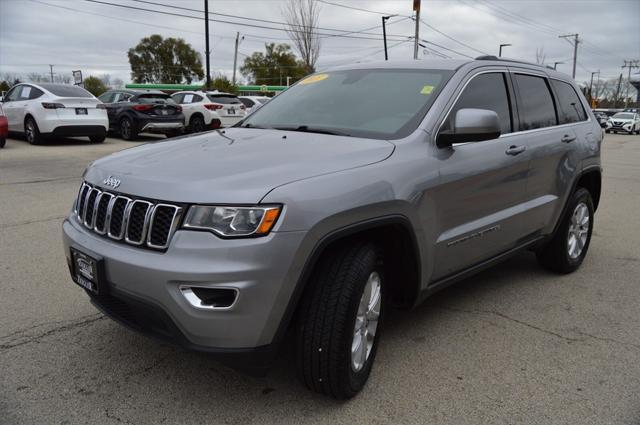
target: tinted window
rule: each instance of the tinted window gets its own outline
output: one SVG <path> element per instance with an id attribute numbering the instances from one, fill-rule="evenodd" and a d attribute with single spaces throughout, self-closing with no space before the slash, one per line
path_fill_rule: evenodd
<path id="1" fill-rule="evenodd" d="M 512 122 L 507 87 L 505 81 L 505 77 L 503 73 L 488 73 L 478 75 L 472 79 L 466 87 L 454 106 L 446 120 L 442 130 L 453 130 L 453 126 L 455 118 L 456 112 L 461 109 L 468 108 L 485 109 L 493 111 L 497 113 L 501 124 L 501 134 L 511 133 L 512 129 Z"/>
<path id="2" fill-rule="evenodd" d="M 519 74 L 514 75 L 519 91 L 519 106 L 520 130 L 528 130 L 557 125 L 556 113 L 554 103 L 548 86 L 545 78 L 534 76 Z"/>
<path id="3" fill-rule="evenodd" d="M 144 93 L 136 96 L 136 101 L 142 103 L 164 103 L 168 101 L 175 103 L 168 94 L 160 93 Z"/>
<path id="4" fill-rule="evenodd" d="M 193 98 L 192 103 L 197 103 L 202 101 L 203 99 L 203 97 L 198 95 L 194 95 Z"/>
<path id="5" fill-rule="evenodd" d="M 24 86 L 18 86 L 13 88 L 9 91 L 9 92 L 6 97 L 6 101 L 14 101 L 18 99 L 22 88 Z"/>
<path id="6" fill-rule="evenodd" d="M 34 87 L 33 87 L 30 94 L 29 99 L 36 99 L 43 95 L 44 93 L 44 92 Z"/>
<path id="7" fill-rule="evenodd" d="M 112 103 L 114 95 L 114 93 L 110 93 L 108 92 L 99 96 L 98 98 L 101 102 L 106 103 Z"/>
<path id="8" fill-rule="evenodd" d="M 447 70 L 410 69 L 352 69 L 317 74 L 307 77 L 274 98 L 243 121 L 243 126 L 282 128 L 298 128 L 305 125 L 309 132 L 315 129 L 343 133 L 354 136 L 383 139 L 404 137 L 414 131 L 429 109 L 444 83 L 454 71 Z"/>
<path id="9" fill-rule="evenodd" d="M 183 103 L 183 99 L 185 95 L 183 94 L 175 94 L 171 95 L 171 97 L 173 100 L 175 102 L 179 104 Z"/>
<path id="10" fill-rule="evenodd" d="M 213 102 L 223 104 L 241 104 L 242 102 L 236 97 L 225 95 L 219 95 L 207 94 L 207 97 Z"/>
<path id="11" fill-rule="evenodd" d="M 245 98 L 239 98 L 242 103 L 248 108 L 251 108 L 254 104 L 254 103 L 251 99 Z"/>
<path id="12" fill-rule="evenodd" d="M 582 104 L 575 90 L 570 84 L 556 80 L 550 80 L 556 92 L 560 109 L 559 114 L 559 120 L 560 124 L 572 123 L 586 120 L 587 116 Z"/>
<path id="13" fill-rule="evenodd" d="M 40 84 L 43 88 L 47 90 L 53 94 L 57 96 L 64 97 L 92 97 L 92 95 L 84 89 L 78 86 L 58 84 Z"/>

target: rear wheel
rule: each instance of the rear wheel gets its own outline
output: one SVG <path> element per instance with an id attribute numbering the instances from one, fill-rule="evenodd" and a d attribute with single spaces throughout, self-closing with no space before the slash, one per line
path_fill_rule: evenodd
<path id="1" fill-rule="evenodd" d="M 373 243 L 358 242 L 338 250 L 322 259 L 310 283 L 310 291 L 303 300 L 297 338 L 298 368 L 301 378 L 310 389 L 340 399 L 348 399 L 360 391 L 368 379 L 375 357 L 380 331 L 379 324 L 383 308 L 384 276 L 380 254 Z"/>
<path id="2" fill-rule="evenodd" d="M 192 133 L 197 133 L 201 132 L 205 130 L 205 124 L 204 120 L 202 116 L 196 115 L 191 118 L 190 123 L 190 129 Z"/>
<path id="3" fill-rule="evenodd" d="M 125 140 L 134 140 L 137 136 L 137 131 L 133 122 L 129 117 L 124 117 L 120 120 L 120 124 L 119 128 L 121 137 Z"/>
<path id="4" fill-rule="evenodd" d="M 3 148 L 5 146 L 6 142 L 6 138 L 2 137 L 1 139 L 0 137 L 0 148 Z"/>
<path id="5" fill-rule="evenodd" d="M 575 271 L 583 262 L 589 247 L 593 226 L 593 220 L 594 210 L 592 198 L 589 192 L 583 188 L 578 188 L 573 194 L 569 202 L 568 209 L 553 238 L 550 242 L 537 251 L 537 257 L 540 264 L 546 268 L 555 272 L 565 274 Z"/>
<path id="6" fill-rule="evenodd" d="M 610 130 L 605 130 L 605 133 L 608 134 L 610 133 Z"/>
<path id="7" fill-rule="evenodd" d="M 25 137 L 28 142 L 33 145 L 37 145 L 42 143 L 43 139 L 36 122 L 32 117 L 28 117 L 25 123 Z"/>
<path id="8" fill-rule="evenodd" d="M 106 136 L 104 133 L 103 135 L 99 135 L 89 136 L 89 138 L 92 143 L 99 144 L 104 142 L 106 138 Z"/>

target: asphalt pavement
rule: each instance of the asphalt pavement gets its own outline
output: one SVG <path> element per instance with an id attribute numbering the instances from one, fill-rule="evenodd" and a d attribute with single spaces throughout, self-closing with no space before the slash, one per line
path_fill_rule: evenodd
<path id="1" fill-rule="evenodd" d="M 296 378 L 292 353 L 285 351 L 272 372 L 263 378 L 250 377 L 215 363 L 206 355 L 187 351 L 143 337 L 102 316 L 89 302 L 84 292 L 70 280 L 61 243 L 61 225 L 78 190 L 84 168 L 94 159 L 139 144 L 111 138 L 99 145 L 71 139 L 36 147 L 11 138 L 0 152 L 0 424 L 383 424 L 640 424 L 640 136 L 610 135 L 603 142 L 604 187 L 589 253 L 581 269 L 570 275 L 558 276 L 538 268 L 533 253 L 525 253 L 441 292 L 413 311 L 390 313 L 384 325 L 381 344 L 371 377 L 364 391 L 351 401 L 341 403 L 310 392 Z"/>

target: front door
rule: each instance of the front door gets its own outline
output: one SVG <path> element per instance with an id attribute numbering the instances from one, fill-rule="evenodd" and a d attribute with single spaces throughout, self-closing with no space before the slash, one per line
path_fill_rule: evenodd
<path id="1" fill-rule="evenodd" d="M 529 155 L 525 147 L 520 145 L 516 137 L 507 137 L 513 130 L 515 122 L 508 75 L 506 71 L 484 72 L 472 76 L 443 123 L 441 130 L 451 130 L 455 114 L 459 109 L 472 108 L 493 110 L 498 114 L 501 124 L 501 137 L 496 139 L 455 145 L 437 151 L 441 184 L 432 194 L 437 220 L 437 237 L 434 255 L 434 267 L 433 280 L 441 279 L 515 247 L 523 236 L 524 231 L 520 218 L 526 198 L 526 190 L 529 167 Z"/>

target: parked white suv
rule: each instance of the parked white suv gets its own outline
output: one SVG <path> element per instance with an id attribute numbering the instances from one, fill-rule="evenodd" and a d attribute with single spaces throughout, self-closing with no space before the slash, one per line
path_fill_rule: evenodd
<path id="1" fill-rule="evenodd" d="M 101 143 L 105 140 L 108 127 L 108 119 L 107 112 L 103 104 L 95 97 L 83 88 L 71 85 L 43 83 L 39 84 L 23 83 L 14 86 L 3 99 L 3 108 L 8 120 L 9 131 L 24 133 L 27 140 L 32 144 L 39 144 L 46 138 L 51 136 L 62 137 L 86 136 L 94 143 Z"/>
<path id="2" fill-rule="evenodd" d="M 640 114 L 633 112 L 620 112 L 610 117 L 606 124 L 606 133 L 610 133 L 612 130 L 615 134 L 619 131 L 623 131 L 629 134 L 634 134 L 632 133 L 640 134 Z"/>
<path id="3" fill-rule="evenodd" d="M 239 99 L 245 106 L 246 108 L 247 115 L 255 111 L 272 99 L 265 96 L 240 96 Z"/>
<path id="4" fill-rule="evenodd" d="M 234 125 L 241 120 L 245 118 L 246 114 L 246 108 L 245 106 L 236 95 L 217 91 L 211 91 L 206 93 L 208 98 L 216 107 L 216 111 L 220 116 L 223 127 L 229 127 Z"/>
<path id="5" fill-rule="evenodd" d="M 185 127 L 188 132 L 197 133 L 210 129 L 216 129 L 222 126 L 221 118 L 217 111 L 221 109 L 219 104 L 212 103 L 204 92 L 188 91 L 182 91 L 171 95 L 172 100 L 181 106 L 185 119 Z"/>

